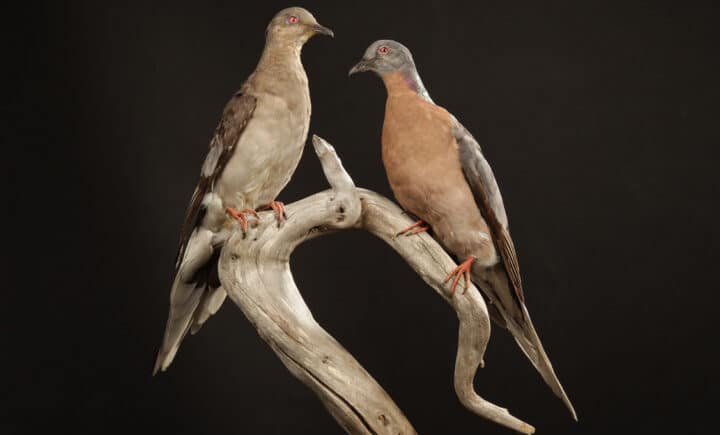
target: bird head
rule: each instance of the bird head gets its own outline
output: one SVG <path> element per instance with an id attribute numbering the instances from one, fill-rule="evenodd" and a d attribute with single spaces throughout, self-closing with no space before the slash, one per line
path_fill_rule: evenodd
<path id="1" fill-rule="evenodd" d="M 360 61 L 349 71 L 349 76 L 359 72 L 372 71 L 381 76 L 390 73 L 399 71 L 408 72 L 415 72 L 415 65 L 411 53 L 405 46 L 398 42 L 391 40 L 379 40 L 374 42 L 368 47 Z"/>
<path id="2" fill-rule="evenodd" d="M 366 71 L 373 71 L 382 78 L 388 88 L 387 78 L 395 76 L 397 72 L 402 79 L 403 87 L 411 90 L 430 102 L 432 101 L 419 76 L 412 56 L 408 48 L 398 42 L 391 40 L 378 40 L 371 44 L 367 49 L 361 60 L 349 71 L 349 75 Z"/>
<path id="3" fill-rule="evenodd" d="M 302 45 L 310 39 L 313 35 L 319 34 L 334 37 L 333 30 L 319 24 L 313 15 L 305 9 L 300 7 L 291 7 L 282 10 L 275 15 L 267 27 L 266 33 L 268 40 L 285 44 L 289 44 Z"/>

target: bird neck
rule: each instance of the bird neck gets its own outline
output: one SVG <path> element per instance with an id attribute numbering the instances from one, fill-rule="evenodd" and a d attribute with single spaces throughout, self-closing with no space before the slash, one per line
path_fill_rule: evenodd
<path id="1" fill-rule="evenodd" d="M 257 66 L 256 71 L 268 72 L 280 78 L 283 74 L 290 74 L 299 78 L 306 77 L 304 69 L 301 60 L 301 55 L 302 45 L 294 41 L 280 41 L 269 38 L 267 41 L 261 57 Z M 294 77 L 287 77 L 290 79 Z"/>
<path id="2" fill-rule="evenodd" d="M 431 103 L 432 101 L 419 76 L 415 70 L 399 70 L 397 71 L 390 72 L 381 76 L 387 90 L 389 96 L 393 96 L 408 92 L 416 94 L 420 96 Z"/>

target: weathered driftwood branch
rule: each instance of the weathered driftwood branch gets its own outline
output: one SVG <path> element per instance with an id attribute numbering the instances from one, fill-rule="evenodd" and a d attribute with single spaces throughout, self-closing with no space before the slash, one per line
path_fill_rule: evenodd
<path id="1" fill-rule="evenodd" d="M 386 392 L 346 350 L 316 322 L 295 285 L 289 265 L 290 255 L 301 242 L 335 230 L 351 228 L 362 228 L 382 239 L 396 250 L 423 279 L 431 287 L 456 310 L 459 320 L 459 335 L 454 377 L 455 390 L 462 404 L 476 414 L 523 433 L 532 433 L 534 428 L 509 414 L 507 410 L 484 400 L 474 392 L 473 381 L 477 369 L 483 362 L 483 356 L 490 334 L 490 324 L 485 302 L 475 287 L 459 291 L 451 298 L 442 282 L 447 273 L 457 265 L 427 233 L 412 237 L 395 237 L 396 232 L 412 223 L 410 219 L 391 201 L 375 193 L 357 188 L 343 167 L 332 146 L 316 135 L 313 139 L 315 149 L 332 189 L 303 199 L 287 206 L 288 220 L 278 228 L 271 213 L 262 213 L 258 224 L 245 238 L 238 232 L 232 236 L 221 254 L 219 269 L 221 281 L 229 296 L 240 308 L 292 374 L 314 391 L 337 421 L 350 434 L 414 434 L 415 430 Z"/>

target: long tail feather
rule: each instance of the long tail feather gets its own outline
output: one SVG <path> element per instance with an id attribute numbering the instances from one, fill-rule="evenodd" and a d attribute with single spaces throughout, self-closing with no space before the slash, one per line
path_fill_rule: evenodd
<path id="1" fill-rule="evenodd" d="M 196 313 L 190 332 L 193 335 L 197 333 L 208 318 L 216 313 L 228 295 L 222 287 L 219 287 L 208 292 L 204 297 Z"/>
<path id="2" fill-rule="evenodd" d="M 195 311 L 201 302 L 204 291 L 195 288 L 195 283 L 187 283 L 180 281 L 179 277 L 176 277 L 171 294 L 171 304 L 162 344 L 157 356 L 153 371 L 153 376 L 159 371 L 165 371 L 173 360 L 183 339 L 189 331 L 191 326 Z"/>
<path id="3" fill-rule="evenodd" d="M 489 270 L 483 270 L 473 269 L 473 280 L 481 288 L 489 302 L 488 308 L 494 321 L 501 326 L 508 329 L 521 349 L 553 392 L 560 398 L 571 413 L 572 417 L 577 421 L 577 415 L 572 404 L 558 378 L 538 336 L 525 305 L 514 297 L 506 274 L 500 266 Z"/>
<path id="4" fill-rule="evenodd" d="M 198 230 L 189 238 L 188 247 L 182 261 L 175 276 L 170 296 L 170 307 L 162 344 L 158 353 L 153 371 L 153 376 L 159 371 L 165 371 L 172 362 L 179 348 L 182 341 L 188 332 L 196 333 L 207 319 L 218 310 L 225 298 L 226 292 L 221 288 L 217 274 L 217 263 L 221 245 L 214 246 L 212 232 L 205 230 Z"/>
<path id="5" fill-rule="evenodd" d="M 523 303 L 522 309 L 525 320 L 523 327 L 519 326 L 512 320 L 506 319 L 507 328 L 511 333 L 517 343 L 555 395 L 561 399 L 570 412 L 574 420 L 578 420 L 575 410 L 556 374 L 530 319 L 529 313 Z"/>

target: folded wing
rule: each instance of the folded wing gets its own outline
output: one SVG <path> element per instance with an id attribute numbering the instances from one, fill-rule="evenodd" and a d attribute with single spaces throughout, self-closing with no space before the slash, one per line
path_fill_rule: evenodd
<path id="1" fill-rule="evenodd" d="M 220 200 L 212 192 L 213 187 L 233 154 L 240 138 L 252 116 L 256 105 L 256 98 L 241 91 L 235 94 L 225 107 L 221 120 L 210 143 L 209 151 L 203 164 L 200 178 L 189 205 L 181 231 L 181 237 L 176 260 L 170 299 L 170 308 L 162 344 L 157 357 L 153 373 L 167 368 L 173 360 L 182 340 L 190 329 L 194 334 L 211 314 L 215 313 L 225 298 L 225 293 L 220 284 L 217 275 L 217 259 L 222 242 L 212 230 L 203 227 L 203 222 L 209 209 L 222 210 L 222 204 L 217 204 Z"/>
<path id="2" fill-rule="evenodd" d="M 482 153 L 480 146 L 464 126 L 455 120 L 453 134 L 457 143 L 463 172 L 475 198 L 476 203 L 489 226 L 502 263 L 489 270 L 478 271 L 473 269 L 473 275 L 483 291 L 490 302 L 489 309 L 495 321 L 509 330 L 523 351 L 555 394 L 560 397 L 575 419 L 577 419 L 574 409 L 556 375 L 549 359 L 535 330 L 524 302 L 524 295 L 517 256 L 509 230 L 507 216 L 499 189 L 491 168 Z"/>

